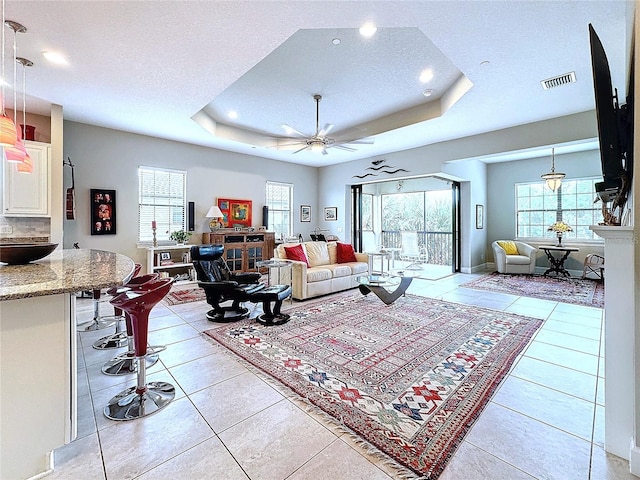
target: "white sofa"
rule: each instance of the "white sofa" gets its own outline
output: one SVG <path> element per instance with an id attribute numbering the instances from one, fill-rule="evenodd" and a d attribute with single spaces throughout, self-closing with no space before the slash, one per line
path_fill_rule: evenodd
<path id="1" fill-rule="evenodd" d="M 504 249 L 499 245 L 498 241 L 494 241 L 492 244 L 496 269 L 499 273 L 518 274 L 534 274 L 536 263 L 536 248 L 523 242 L 517 241 L 513 241 L 517 248 L 518 254 L 514 254 L 508 255 Z"/>
<path id="2" fill-rule="evenodd" d="M 355 277 L 368 274 L 368 255 L 363 253 L 355 253 L 357 262 L 337 263 L 337 249 L 336 242 L 320 242 L 302 242 L 301 244 L 309 263 L 308 267 L 304 262 L 292 260 L 292 297 L 297 300 L 302 300 L 339 291 L 353 288 L 359 285 Z M 285 247 L 293 247 L 299 243 L 285 243 L 277 246 L 274 252 L 274 259 L 287 259 Z"/>

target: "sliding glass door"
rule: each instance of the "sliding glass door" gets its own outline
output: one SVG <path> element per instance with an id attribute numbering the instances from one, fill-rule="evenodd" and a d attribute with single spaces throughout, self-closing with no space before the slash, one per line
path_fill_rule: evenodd
<path id="1" fill-rule="evenodd" d="M 376 183 L 352 186 L 353 217 L 352 234 L 355 248 L 359 251 L 369 251 L 384 247 L 395 250 L 399 259 L 408 261 L 413 258 L 432 265 L 450 266 L 452 272 L 459 271 L 460 261 L 459 234 L 459 183 L 429 177 L 428 178 Z"/>

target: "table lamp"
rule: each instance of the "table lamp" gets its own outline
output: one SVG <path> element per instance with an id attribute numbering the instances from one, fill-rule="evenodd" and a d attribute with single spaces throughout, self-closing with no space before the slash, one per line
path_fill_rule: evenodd
<path id="1" fill-rule="evenodd" d="M 211 218 L 209 225 L 210 231 L 213 232 L 220 226 L 219 218 L 223 218 L 223 214 L 218 206 L 214 205 L 215 206 L 211 206 L 206 215 L 206 218 Z"/>

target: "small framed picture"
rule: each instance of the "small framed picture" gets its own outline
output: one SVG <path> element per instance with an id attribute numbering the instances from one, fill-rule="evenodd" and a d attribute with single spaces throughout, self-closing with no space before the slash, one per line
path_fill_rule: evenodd
<path id="1" fill-rule="evenodd" d="M 309 205 L 301 205 L 300 208 L 300 221 L 303 222 L 311 222 L 311 206 Z"/>
<path id="2" fill-rule="evenodd" d="M 171 259 L 171 255 L 170 252 L 161 252 L 160 255 L 160 260 L 162 261 L 166 260 L 170 260 Z"/>
<path id="3" fill-rule="evenodd" d="M 259 232 L 265 232 L 267 231 L 267 227 L 265 226 L 259 226 L 258 229 Z"/>
<path id="4" fill-rule="evenodd" d="M 239 226 L 235 226 L 234 229 L 234 231 L 238 232 L 242 232 L 243 228 L 244 227 Z"/>
<path id="5" fill-rule="evenodd" d="M 484 225 L 484 209 L 483 205 L 478 204 L 477 206 L 476 204 L 476 229 L 483 229 Z"/>
<path id="6" fill-rule="evenodd" d="M 250 227 L 246 228 L 246 231 L 250 233 L 255 232 L 256 228 L 255 230 L 255 227 Z"/>
<path id="7" fill-rule="evenodd" d="M 324 210 L 324 220 L 327 221 L 337 221 L 337 207 L 325 207 Z"/>

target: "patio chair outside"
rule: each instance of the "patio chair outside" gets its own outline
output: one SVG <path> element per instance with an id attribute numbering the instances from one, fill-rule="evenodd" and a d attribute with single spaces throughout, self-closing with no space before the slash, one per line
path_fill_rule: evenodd
<path id="1" fill-rule="evenodd" d="M 401 248 L 399 256 L 400 260 L 412 262 L 411 266 L 426 263 L 428 259 L 426 249 L 424 246 L 420 247 L 418 243 L 418 234 L 414 231 L 401 231 Z"/>

